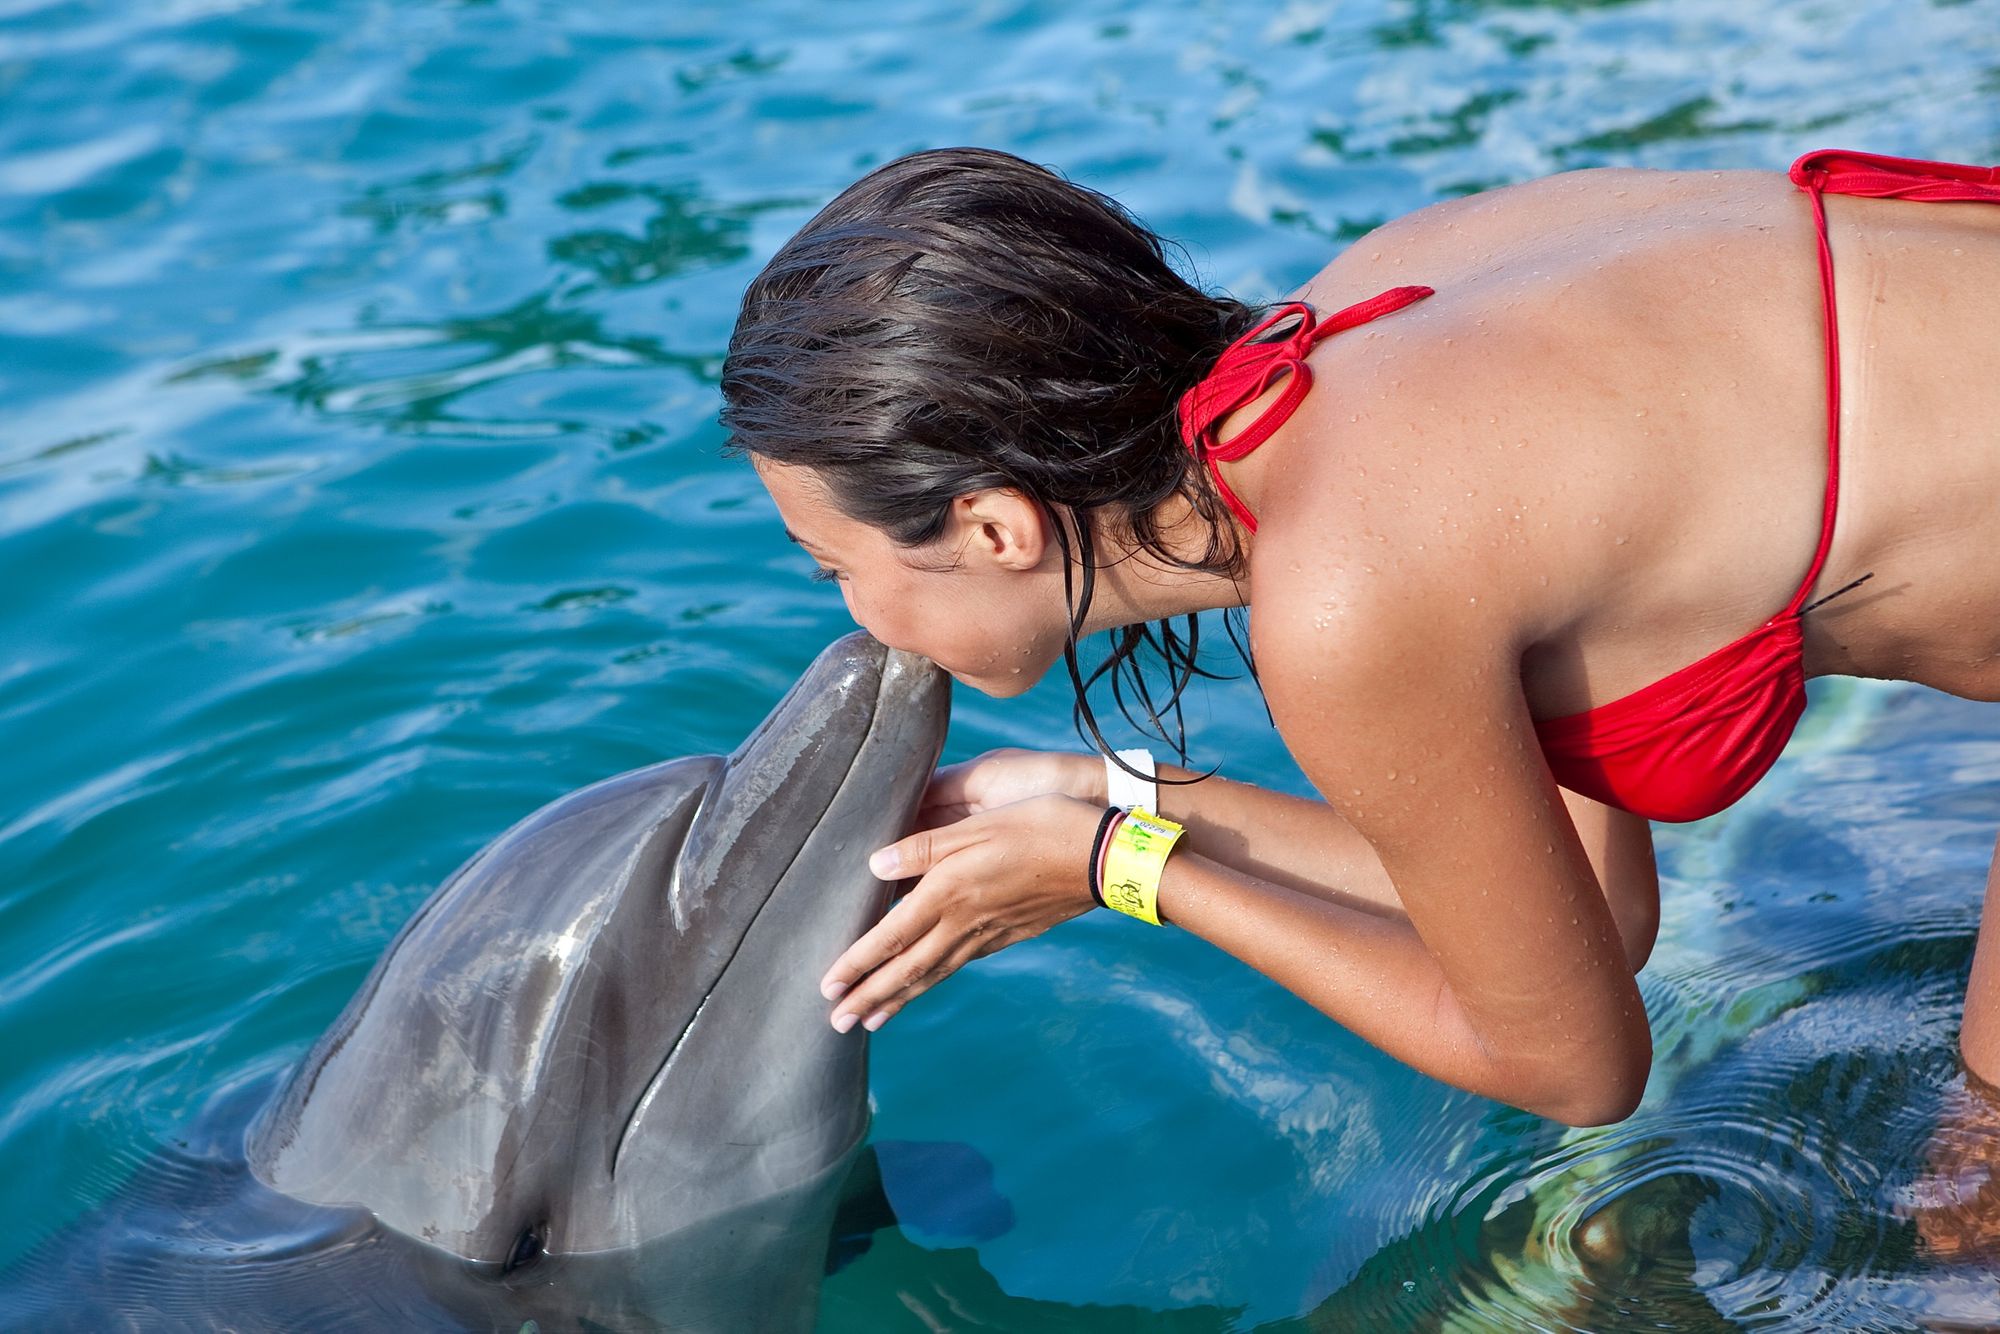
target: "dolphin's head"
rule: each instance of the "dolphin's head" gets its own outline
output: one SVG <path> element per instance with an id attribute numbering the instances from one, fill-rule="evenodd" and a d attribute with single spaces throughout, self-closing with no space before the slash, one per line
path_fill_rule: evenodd
<path id="1" fill-rule="evenodd" d="M 537 811 L 472 858 L 415 914 L 338 1020 L 251 1129 L 249 1160 L 267 1185 L 312 1203 L 365 1205 L 386 1225 L 467 1258 L 516 1269 L 544 1255 L 623 1250 L 746 1208 L 837 1171 L 867 1124 L 865 1040 L 832 1032 L 816 979 L 882 912 L 888 890 L 867 871 L 867 854 L 906 832 L 944 739 L 949 681 L 931 664 L 854 633 L 829 648 L 736 754 L 669 761 L 592 785 Z"/>

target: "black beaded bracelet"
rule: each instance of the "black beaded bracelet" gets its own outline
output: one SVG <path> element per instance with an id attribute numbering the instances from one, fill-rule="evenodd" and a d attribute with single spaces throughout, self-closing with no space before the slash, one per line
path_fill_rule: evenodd
<path id="1" fill-rule="evenodd" d="M 1102 895 L 1099 874 L 1103 847 L 1107 833 L 1115 821 L 1126 813 L 1122 807 L 1110 806 L 1105 810 L 1090 844 L 1086 875 L 1090 894 L 1097 906 L 1102 907 L 1106 906 Z"/>

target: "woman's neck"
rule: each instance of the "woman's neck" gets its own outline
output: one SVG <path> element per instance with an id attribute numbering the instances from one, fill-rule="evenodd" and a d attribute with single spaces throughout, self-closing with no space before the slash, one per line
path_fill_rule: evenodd
<path id="1" fill-rule="evenodd" d="M 1178 563 L 1196 561 L 1210 551 L 1215 529 L 1181 496 L 1175 494 L 1153 512 L 1153 529 L 1166 556 L 1135 543 L 1127 526 L 1116 521 L 1100 523 L 1094 542 L 1097 559 L 1096 579 L 1083 633 L 1165 619 L 1209 609 L 1248 605 L 1248 572 L 1234 577 Z M 1226 516 L 1222 521 L 1233 529 L 1234 544 L 1246 567 L 1252 539 L 1247 531 Z"/>

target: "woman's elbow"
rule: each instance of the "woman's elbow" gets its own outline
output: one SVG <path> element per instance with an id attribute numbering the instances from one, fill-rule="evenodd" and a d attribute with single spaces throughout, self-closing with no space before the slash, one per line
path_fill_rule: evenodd
<path id="1" fill-rule="evenodd" d="M 1574 1096 L 1544 1108 L 1532 1109 L 1544 1117 L 1575 1128 L 1587 1128 L 1613 1124 L 1624 1120 L 1636 1111 L 1643 1097 L 1644 1088 L 1642 1083 L 1637 1089 L 1615 1088 Z"/>
<path id="2" fill-rule="evenodd" d="M 1531 1104 L 1523 1104 L 1523 1109 L 1572 1127 L 1585 1128 L 1622 1122 L 1636 1111 L 1643 1100 L 1651 1063 L 1651 1048 L 1649 1040 L 1639 1048 L 1588 1072 L 1575 1070 Z"/>

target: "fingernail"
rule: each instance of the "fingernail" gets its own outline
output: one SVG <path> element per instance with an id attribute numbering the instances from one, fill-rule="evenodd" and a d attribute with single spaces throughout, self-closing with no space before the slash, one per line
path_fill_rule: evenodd
<path id="1" fill-rule="evenodd" d="M 845 1034 L 853 1028 L 859 1016 L 852 1012 L 847 1012 L 835 1016 L 832 1023 L 836 1031 Z"/>
<path id="2" fill-rule="evenodd" d="M 879 850 L 872 854 L 869 860 L 870 871 L 878 878 L 886 880 L 894 877 L 898 864 L 897 851 L 892 847 Z"/>
<path id="3" fill-rule="evenodd" d="M 868 1017 L 863 1026 L 867 1030 L 871 1032 L 878 1030 L 890 1017 L 888 1013 L 883 1011 L 878 1011 Z"/>
<path id="4" fill-rule="evenodd" d="M 848 990 L 848 984 L 840 981 L 828 980 L 822 983 L 821 990 L 823 997 L 829 1001 L 836 1000 Z"/>

